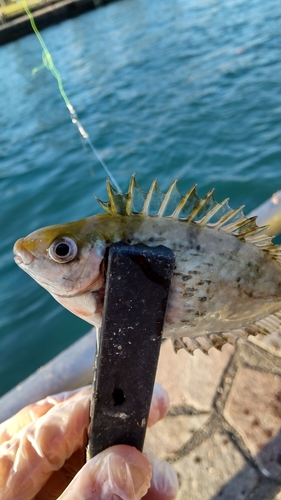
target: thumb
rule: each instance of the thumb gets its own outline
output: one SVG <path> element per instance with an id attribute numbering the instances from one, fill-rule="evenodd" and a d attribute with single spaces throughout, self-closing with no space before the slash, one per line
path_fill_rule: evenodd
<path id="1" fill-rule="evenodd" d="M 87 462 L 75 477 L 63 493 L 57 500 L 140 500 L 146 493 L 150 485 L 151 475 L 151 468 L 146 457 L 135 448 L 125 445 L 116 445 L 105 450 Z"/>

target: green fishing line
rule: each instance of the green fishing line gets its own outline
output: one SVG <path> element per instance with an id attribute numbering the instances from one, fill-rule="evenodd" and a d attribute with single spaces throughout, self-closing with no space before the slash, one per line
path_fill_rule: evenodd
<path id="1" fill-rule="evenodd" d="M 69 111 L 72 123 L 75 124 L 81 136 L 85 139 L 98 160 L 104 169 L 110 179 L 115 186 L 118 192 L 122 192 L 117 182 L 92 142 L 87 132 L 84 128 L 81 123 L 78 119 L 76 112 L 69 100 L 64 89 L 62 80 L 61 76 L 54 63 L 51 55 L 46 45 L 44 40 L 39 31 L 37 27 L 33 16 L 27 4 L 26 0 L 21 0 L 24 9 L 29 18 L 32 28 L 43 50 L 42 54 L 42 58 L 44 66 L 50 71 L 57 80 L 60 93 Z M 32 74 L 34 74 L 42 68 L 41 66 L 32 70 Z"/>
<path id="2" fill-rule="evenodd" d="M 59 90 L 63 99 L 67 107 L 70 103 L 70 102 L 65 92 L 61 76 L 54 63 L 51 55 L 37 27 L 33 16 L 27 4 L 26 0 L 21 0 L 24 9 L 29 18 L 32 28 L 43 50 L 42 57 L 43 63 L 46 68 L 51 72 L 56 79 L 58 83 Z M 39 69 L 35 69 L 35 72 L 39 70 Z"/>

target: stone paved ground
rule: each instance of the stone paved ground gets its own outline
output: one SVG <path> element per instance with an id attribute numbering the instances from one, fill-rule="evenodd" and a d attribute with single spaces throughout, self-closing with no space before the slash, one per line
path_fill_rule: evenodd
<path id="1" fill-rule="evenodd" d="M 158 455 L 172 463 L 179 476 L 180 490 L 176 500 L 281 500 L 281 335 L 276 333 L 264 338 L 255 339 L 251 337 L 249 342 L 239 340 L 236 347 L 225 345 L 221 352 L 211 349 L 208 357 L 197 350 L 193 357 L 182 350 L 174 354 L 170 341 L 166 341 L 162 347 L 156 380 L 166 388 L 170 396 L 171 406 L 168 415 L 154 427 L 147 431 L 146 445 Z"/>

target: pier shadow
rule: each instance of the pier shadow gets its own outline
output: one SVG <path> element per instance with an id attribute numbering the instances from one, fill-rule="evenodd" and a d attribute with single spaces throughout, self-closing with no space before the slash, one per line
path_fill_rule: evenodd
<path id="1" fill-rule="evenodd" d="M 279 433 L 267 443 L 253 459 L 253 463 L 250 459 L 247 464 L 241 470 L 222 486 L 222 488 L 215 494 L 209 497 L 209 500 L 274 500 L 277 494 L 281 492 L 281 430 Z M 253 470 L 257 478 L 256 485 L 252 487 L 249 484 L 251 471 Z"/>

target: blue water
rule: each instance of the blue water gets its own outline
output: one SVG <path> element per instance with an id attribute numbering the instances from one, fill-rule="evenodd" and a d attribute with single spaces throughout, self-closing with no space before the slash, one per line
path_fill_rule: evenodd
<path id="1" fill-rule="evenodd" d="M 230 197 L 233 208 L 245 203 L 247 213 L 281 187 L 281 4 L 279 0 L 242 0 L 173 0 L 122 0 L 76 18 L 48 28 L 42 34 L 65 83 L 65 90 L 95 145 L 125 191 L 132 173 L 136 171 L 138 181 L 143 188 L 148 188 L 153 178 L 158 177 L 164 191 L 175 178 L 179 178 L 182 192 L 196 182 L 201 196 L 215 186 L 217 200 Z M 34 34 L 0 48 L 0 169 L 1 211 L 0 300 L 1 306 L 0 329 L 0 393 L 5 392 L 88 330 L 89 326 L 66 311 L 30 278 L 13 263 L 12 248 L 15 240 L 42 226 L 76 219 L 100 211 L 92 194 L 105 198 L 105 174 L 91 152 L 82 142 L 73 124 L 51 73 L 43 68 L 32 75 L 32 70 L 41 66 L 41 49 Z"/>

